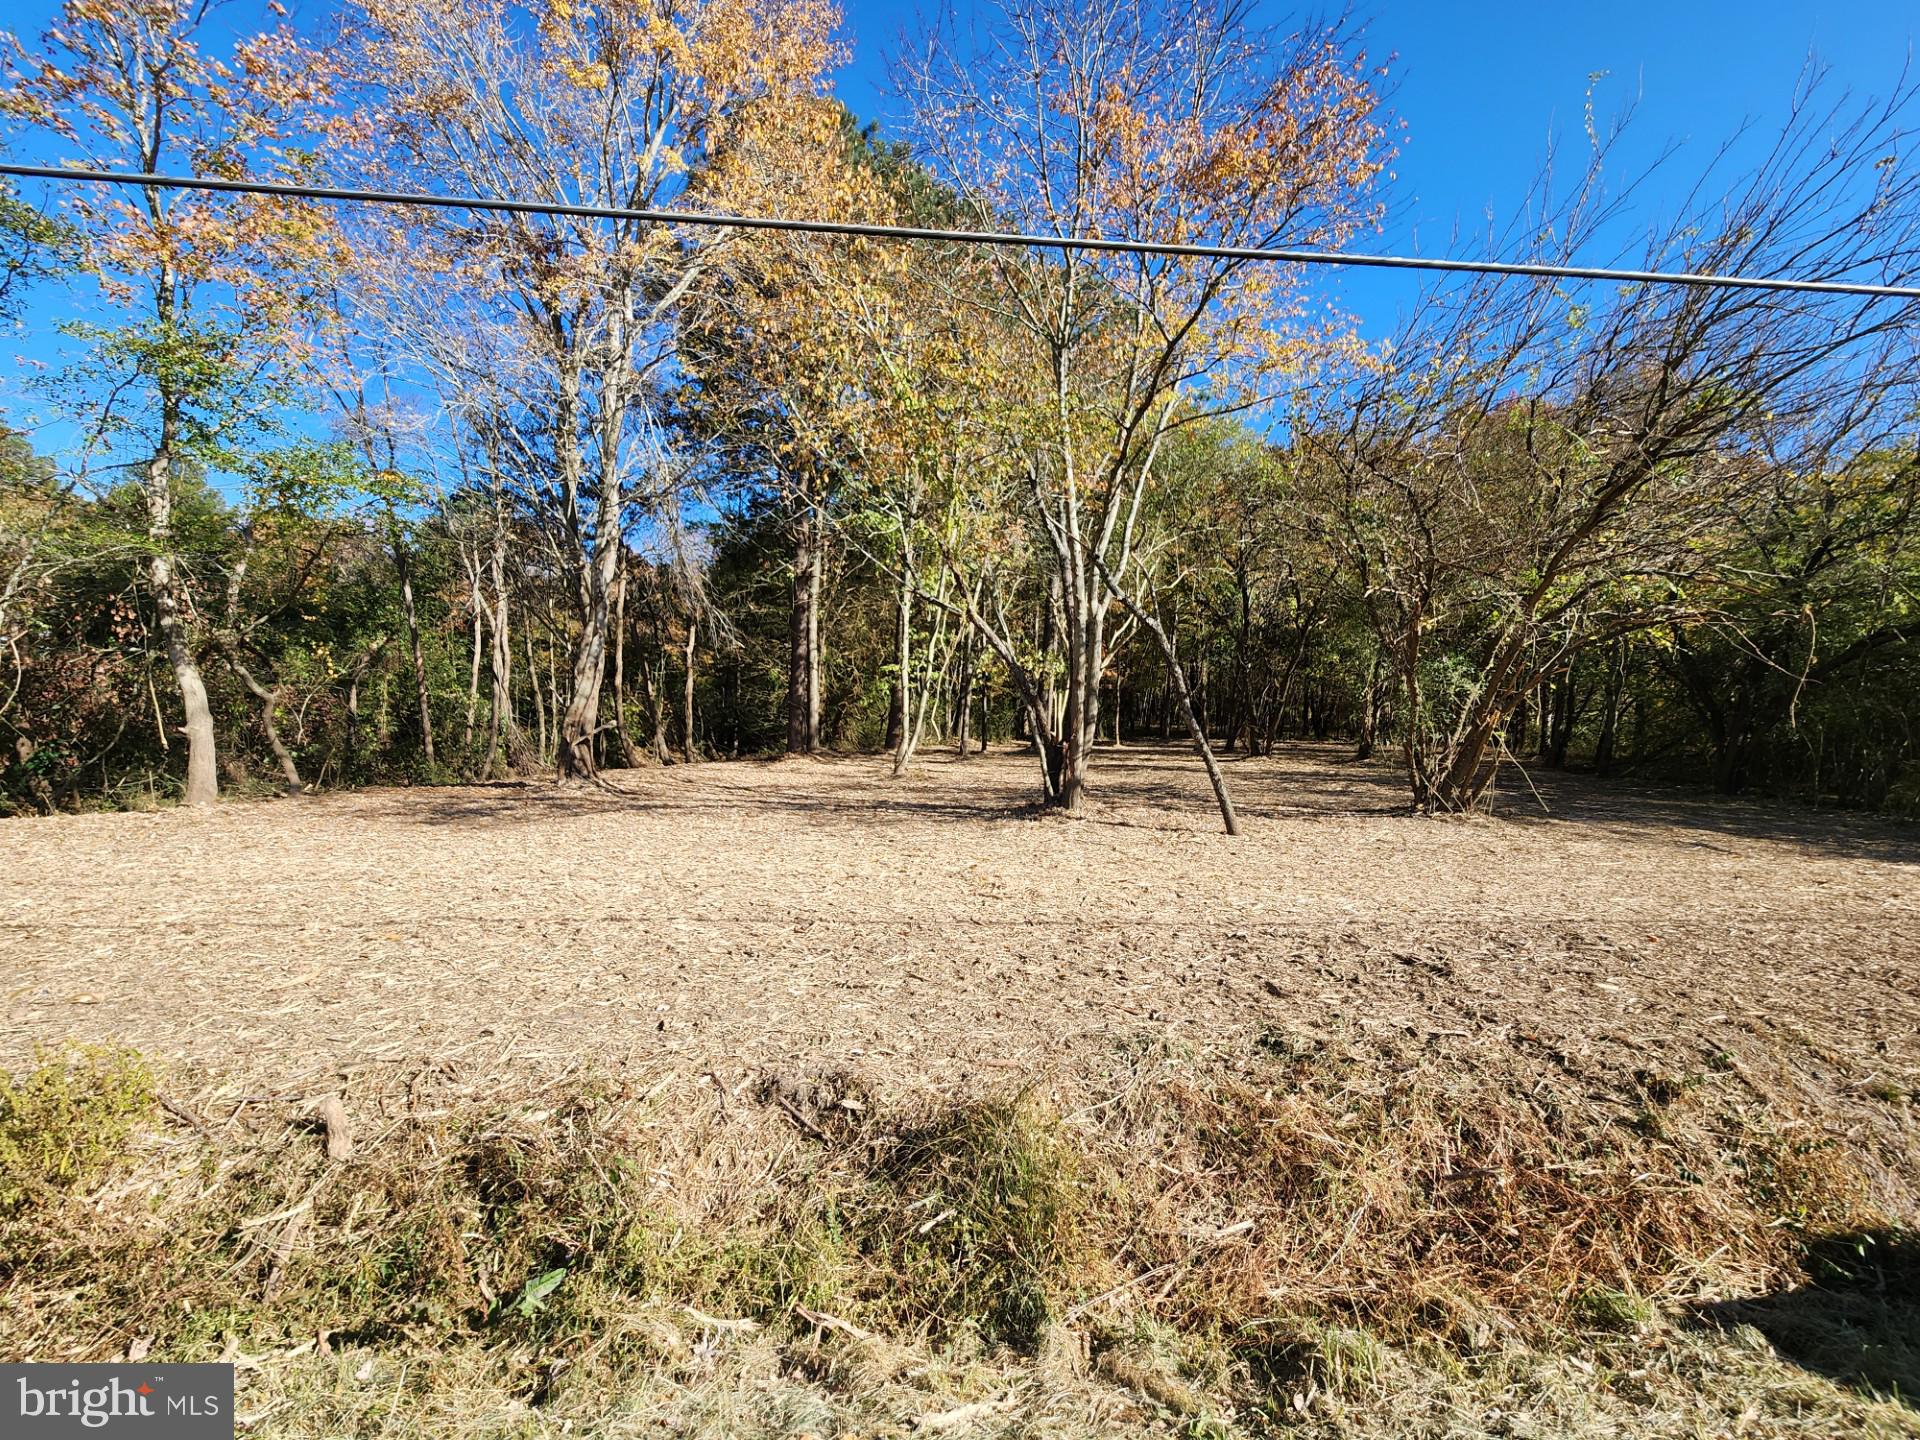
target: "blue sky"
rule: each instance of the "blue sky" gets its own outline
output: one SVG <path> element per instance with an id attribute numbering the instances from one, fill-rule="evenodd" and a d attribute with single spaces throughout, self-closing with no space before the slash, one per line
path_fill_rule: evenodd
<path id="1" fill-rule="evenodd" d="M 1706 163 L 1713 148 L 1747 122 L 1764 131 L 1778 125 L 1809 57 L 1831 68 L 1833 81 L 1864 95 L 1885 95 L 1897 82 L 1920 33 L 1920 9 L 1909 0 L 1855 0 L 1851 3 L 1795 4 L 1777 0 L 1681 5 L 1625 0 L 1611 4 L 1423 4 L 1416 0 L 1377 0 L 1366 28 L 1368 50 L 1376 57 L 1394 56 L 1392 110 L 1406 125 L 1392 193 L 1394 212 L 1386 233 L 1365 243 L 1381 249 L 1443 251 L 1456 227 L 1469 234 L 1484 227 L 1488 211 L 1505 220 L 1523 196 L 1554 132 L 1577 141 L 1589 76 L 1605 71 L 1595 94 L 1603 118 L 1632 103 L 1638 109 L 1622 159 L 1628 167 L 1676 139 L 1687 144 L 1682 163 L 1640 198 L 1649 221 L 1677 202 L 1676 186 Z M 886 121 L 897 108 L 887 93 L 886 57 L 913 12 L 880 0 L 842 0 L 855 59 L 836 81 L 839 95 L 859 116 Z M 0 340 L 0 413 L 24 418 L 16 383 L 26 361 L 53 358 L 53 326 L 86 298 L 84 284 L 71 292 L 51 287 L 35 298 L 11 343 Z M 1350 271 L 1328 282 L 1372 334 L 1384 332 L 1415 288 L 1413 276 Z M 44 0 L 9 0 L 4 24 L 32 43 L 53 8 Z M 1292 8 L 1261 5 L 1262 19 L 1280 25 Z M 38 144 L 16 148 L 18 156 L 59 154 Z M 306 19 L 327 7 L 305 0 L 294 13 Z"/>
<path id="2" fill-rule="evenodd" d="M 1608 72 L 1595 86 L 1596 108 L 1603 119 L 1630 105 L 1636 110 L 1620 155 L 1624 169 L 1649 160 L 1672 140 L 1687 144 L 1666 180 L 1644 192 L 1640 213 L 1655 219 L 1723 141 L 1748 122 L 1765 134 L 1783 122 L 1797 80 L 1811 58 L 1831 69 L 1831 82 L 1860 94 L 1884 96 L 1896 85 L 1920 36 L 1920 7 L 1911 0 L 1870 0 L 1821 4 L 1763 0 L 1655 4 L 1644 0 L 1563 0 L 1559 5 L 1492 0 L 1477 4 L 1376 0 L 1359 6 L 1369 56 L 1391 60 L 1392 111 L 1406 124 L 1392 192 L 1394 215 L 1385 233 L 1352 247 L 1441 253 L 1457 228 L 1466 236 L 1484 230 L 1488 211 L 1504 221 L 1524 196 L 1555 133 L 1577 143 L 1590 75 Z M 882 0 L 842 0 L 856 58 L 839 80 L 839 95 L 857 114 L 884 120 L 897 109 L 889 97 L 884 59 L 912 14 Z M 1370 332 L 1383 332 L 1420 282 L 1408 274 L 1350 271 L 1329 280 Z M 1283 25 L 1299 8 L 1262 2 L 1256 12 L 1268 24 Z"/>
<path id="3" fill-rule="evenodd" d="M 1417 0 L 1375 0 L 1364 32 L 1370 57 L 1392 58 L 1393 110 L 1408 123 L 1398 170 L 1401 199 L 1418 199 L 1413 218 L 1429 229 L 1509 206 L 1534 173 L 1550 131 L 1577 128 L 1590 75 L 1607 72 L 1597 91 L 1603 114 L 1638 99 L 1634 128 L 1649 151 L 1671 137 L 1714 144 L 1746 121 L 1777 122 L 1810 55 L 1832 67 L 1834 79 L 1862 93 L 1886 94 L 1920 37 L 1920 9 L 1907 0 L 1857 0 L 1841 4 L 1795 4 L 1774 0 L 1672 4 L 1625 0 L 1613 4 L 1421 3 Z M 879 0 L 842 0 L 855 60 L 838 78 L 840 96 L 856 113 L 885 120 L 892 109 L 884 63 L 902 27 L 902 7 Z M 1268 3 L 1256 10 L 1267 23 L 1284 24 L 1294 7 Z"/>

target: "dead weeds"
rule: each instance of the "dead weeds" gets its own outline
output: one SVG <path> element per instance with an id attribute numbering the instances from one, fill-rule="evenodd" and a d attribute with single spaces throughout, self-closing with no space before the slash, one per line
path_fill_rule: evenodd
<path id="1" fill-rule="evenodd" d="M 223 1358 L 244 1364 L 264 1433 L 317 1434 L 383 1383 L 402 1392 L 356 1414 L 363 1433 L 443 1433 L 423 1424 L 457 1373 L 531 1435 L 600 1405 L 595 1434 L 636 1404 L 712 1433 L 800 1434 L 816 1423 L 871 1424 L 883 1396 L 894 1423 L 953 1410 L 970 1426 L 1058 1410 L 1056 1433 L 1261 1433 L 1282 1426 L 1358 1434 L 1417 1399 L 1437 1417 L 1498 1391 L 1508 1414 L 1554 1415 L 1571 1427 L 1727 1400 L 1685 1391 L 1733 1358 L 1790 1369 L 1773 1350 L 1801 1358 L 1801 1379 L 1745 1421 L 1749 1434 L 1793 1434 L 1809 1414 L 1912 1434 L 1915 1351 L 1870 1332 L 1913 1318 L 1906 1232 L 1861 1208 L 1844 1149 L 1801 1150 L 1788 1116 L 1765 1132 L 1703 1087 L 1673 1099 L 1657 1136 L 1560 1087 L 1517 1096 L 1473 1077 L 1252 1049 L 1205 1055 L 1143 1045 L 1096 1070 L 971 1100 L 873 1108 L 838 1134 L 796 1132 L 778 1084 L 722 1120 L 698 1091 L 585 1077 L 511 1101 L 409 1076 L 409 1108 L 359 1143 L 350 1162 L 332 1161 L 298 1100 L 237 1105 L 211 1087 L 176 1112 L 229 1118 L 203 1127 L 128 1096 L 125 1062 L 57 1056 L 14 1088 L 64 1096 L 70 1148 L 96 1157 L 83 1182 L 40 1190 L 0 1226 L 0 1354 L 44 1359 Z M 788 1397 L 750 1422 L 712 1388 L 741 1384 Z M 1833 1296 L 1828 1323 L 1806 1302 L 1786 1314 L 1766 1296 Z M 315 1378 L 341 1355 L 358 1356 L 352 1384 Z M 348 1095 L 365 1121 L 376 1097 Z M 1005 1393 L 973 1395 L 985 1375 Z"/>

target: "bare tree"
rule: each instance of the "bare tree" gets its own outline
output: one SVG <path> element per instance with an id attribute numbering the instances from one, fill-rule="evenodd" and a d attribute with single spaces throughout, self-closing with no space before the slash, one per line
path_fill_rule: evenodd
<path id="1" fill-rule="evenodd" d="M 1570 287 L 1559 281 L 1484 278 L 1429 294 L 1378 368 L 1331 392 L 1296 428 L 1296 455 L 1322 488 L 1330 535 L 1355 568 L 1373 627 L 1402 688 L 1401 745 L 1416 806 L 1461 811 L 1482 802 L 1505 753 L 1505 729 L 1528 696 L 1596 644 L 1710 613 L 1712 581 L 1739 532 L 1729 521 L 1765 493 L 1773 476 L 1829 470 L 1883 443 L 1912 415 L 1911 363 L 1920 308 L 1910 301 L 1684 286 Z M 1694 202 L 1656 235 L 1640 258 L 1641 268 L 1910 283 L 1920 268 L 1920 177 L 1898 144 L 1912 89 L 1880 105 L 1828 99 L 1809 85 L 1777 140 L 1748 172 L 1720 185 L 1716 166 L 1694 188 Z M 1603 239 L 1620 212 L 1601 185 L 1606 146 L 1600 146 L 1567 203 L 1529 217 L 1519 256 L 1565 262 Z"/>

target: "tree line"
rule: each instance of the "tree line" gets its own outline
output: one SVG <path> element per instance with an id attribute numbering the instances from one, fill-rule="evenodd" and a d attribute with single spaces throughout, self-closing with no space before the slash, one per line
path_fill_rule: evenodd
<path id="1" fill-rule="evenodd" d="M 885 750 L 901 774 L 928 748 L 1023 742 L 1045 803 L 1079 811 L 1111 741 L 1156 738 L 1190 744 L 1233 831 L 1229 756 L 1312 738 L 1397 764 L 1419 809 L 1471 811 L 1527 766 L 1580 766 L 1906 813 L 1920 810 L 1915 301 L 1909 298 L 1481 275 L 1418 291 L 1390 336 L 1363 336 L 1307 269 L 1224 255 L 987 247 L 561 215 L 364 206 L 184 190 L 70 186 L 57 207 L 0 203 L 0 305 L 16 320 L 38 288 L 74 296 L 58 364 L 11 387 L 22 413 L 0 442 L 0 805 L 26 811 L 368 783 L 541 775 L 584 784 L 609 767 L 828 749 Z M 1397 132 L 1382 103 L 1387 74 L 1344 21 L 1270 31 L 1195 0 L 1004 0 L 978 30 L 931 27 L 898 62 L 903 134 L 860 127 L 829 91 L 845 50 L 823 0 L 352 2 L 299 31 L 262 9 L 257 34 L 190 0 L 71 0 L 39 41 L 11 43 L 0 109 L 20 136 L 95 168 L 334 183 L 633 210 L 668 208 L 1243 248 L 1343 248 L 1381 225 Z M 1657 215 L 1636 199 L 1678 156 L 1630 170 L 1619 130 L 1597 122 L 1475 252 L 1509 260 L 1912 285 L 1920 275 L 1920 181 L 1908 151 L 1912 88 L 1861 101 L 1808 78 L 1776 136 L 1727 146 Z"/>

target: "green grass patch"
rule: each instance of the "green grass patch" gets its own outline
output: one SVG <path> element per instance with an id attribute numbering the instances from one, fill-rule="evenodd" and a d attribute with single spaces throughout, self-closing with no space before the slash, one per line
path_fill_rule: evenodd
<path id="1" fill-rule="evenodd" d="M 35 1068 L 16 1078 L 0 1071 L 0 1216 L 16 1213 L 25 1206 L 97 1181 L 124 1163 L 129 1137 L 150 1115 L 155 1102 L 152 1076 L 142 1060 L 130 1050 L 73 1047 L 40 1056 Z"/>
<path id="2" fill-rule="evenodd" d="M 929 1325 L 939 1331 L 970 1323 L 987 1340 L 1030 1350 L 1074 1293 L 1096 1286 L 1113 1272 L 1089 1225 L 1085 1156 L 1071 1141 L 1057 1114 L 1030 1094 L 953 1107 L 909 1128 L 884 1152 L 871 1177 L 859 1236 L 869 1270 L 871 1302 L 896 1326 Z"/>

